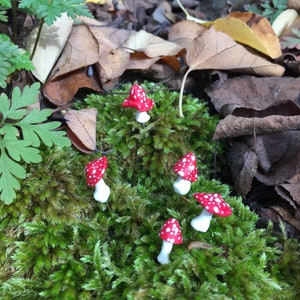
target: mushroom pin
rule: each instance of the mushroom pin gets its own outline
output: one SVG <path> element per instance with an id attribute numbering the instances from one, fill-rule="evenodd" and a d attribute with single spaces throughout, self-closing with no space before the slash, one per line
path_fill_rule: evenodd
<path id="1" fill-rule="evenodd" d="M 189 191 L 191 186 L 191 182 L 193 182 L 197 181 L 198 177 L 196 162 L 196 158 L 194 153 L 190 152 L 185 155 L 174 165 L 173 170 L 173 171 L 179 175 L 179 176 L 175 182 L 174 181 L 173 187 L 176 193 L 183 195 L 187 194 Z"/>
<path id="2" fill-rule="evenodd" d="M 163 225 L 160 231 L 159 235 L 162 240 L 163 240 L 161 250 L 158 256 L 157 257 L 158 262 L 162 264 L 166 264 L 169 263 L 169 255 L 171 252 L 174 243 L 175 244 L 181 244 L 182 242 L 182 238 L 181 229 L 178 221 L 174 218 L 169 218 Z"/>
<path id="3" fill-rule="evenodd" d="M 139 84 L 135 84 L 131 87 L 129 96 L 122 104 L 123 107 L 131 107 L 136 109 L 137 110 L 136 115 L 136 121 L 140 123 L 144 123 L 148 121 L 150 119 L 150 115 L 146 112 L 150 110 L 154 107 L 154 101 L 151 99 L 147 98 L 144 90 Z"/>
<path id="4" fill-rule="evenodd" d="M 222 198 L 220 194 L 216 193 L 194 193 L 194 197 L 204 208 L 200 215 L 191 221 L 191 225 L 194 229 L 198 231 L 205 232 L 208 230 L 213 215 L 217 215 L 222 217 L 226 217 L 232 215 L 232 211 L 230 207 Z"/>
<path id="5" fill-rule="evenodd" d="M 104 203 L 108 200 L 110 193 L 110 189 L 106 184 L 102 178 L 104 174 L 107 167 L 108 161 L 106 156 L 102 157 L 94 160 L 86 164 L 85 169 L 86 181 L 88 186 L 95 186 L 94 199 L 100 202 Z"/>

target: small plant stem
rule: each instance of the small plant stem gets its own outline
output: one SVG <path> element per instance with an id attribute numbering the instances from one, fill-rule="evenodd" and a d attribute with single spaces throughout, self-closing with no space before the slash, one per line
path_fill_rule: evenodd
<path id="1" fill-rule="evenodd" d="M 45 22 L 44 19 L 42 19 L 39 26 L 35 42 L 33 50 L 30 57 L 30 60 L 32 60 L 35 54 L 40 38 L 42 29 Z"/>
<path id="2" fill-rule="evenodd" d="M 182 109 L 182 101 L 184 89 L 185 84 L 186 80 L 186 79 L 188 75 L 192 69 L 188 69 L 184 75 L 183 78 L 181 85 L 179 97 L 179 115 L 180 117 L 184 117 Z"/>
<path id="3" fill-rule="evenodd" d="M 17 7 L 16 0 L 14 0 L 12 4 L 13 21 L 13 42 L 16 43 L 17 31 L 17 15 L 16 10 L 17 12 Z"/>

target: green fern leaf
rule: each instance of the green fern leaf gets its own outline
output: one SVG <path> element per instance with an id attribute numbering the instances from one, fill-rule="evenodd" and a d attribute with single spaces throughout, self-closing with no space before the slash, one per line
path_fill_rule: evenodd
<path id="1" fill-rule="evenodd" d="M 9 37 L 4 34 L 0 34 L 0 87 L 6 87 L 7 83 L 6 82 L 8 76 L 15 71 L 21 69 L 32 70 L 34 66 L 30 60 L 29 56 L 23 49 L 19 48 L 14 44 L 10 41 Z"/>
<path id="2" fill-rule="evenodd" d="M 60 126 L 60 122 L 48 122 L 44 123 L 52 113 L 52 109 L 45 109 L 40 111 L 37 109 L 30 110 L 23 108 L 36 102 L 38 97 L 40 84 L 36 83 L 31 86 L 24 87 L 22 94 L 19 88 L 14 88 L 12 92 L 12 97 L 11 102 L 3 92 L 0 96 L 0 109 L 2 117 L 0 127 L 0 199 L 6 203 L 11 203 L 16 196 L 15 192 L 20 186 L 18 180 L 26 177 L 26 173 L 24 167 L 19 163 L 22 161 L 29 163 L 36 163 L 41 162 L 41 158 L 38 148 L 42 142 L 49 147 L 54 145 L 61 146 L 70 146 L 70 140 L 66 137 L 64 132 L 55 130 Z"/>
<path id="3" fill-rule="evenodd" d="M 19 4 L 19 8 L 24 9 L 29 9 L 30 13 L 38 17 L 39 19 L 44 20 L 47 25 L 50 26 L 54 23 L 57 18 L 61 16 L 62 13 L 66 12 L 68 16 L 74 19 L 78 16 L 85 16 L 92 17 L 92 15 L 88 9 L 88 7 L 84 4 L 82 0 L 70 0 L 66 1 L 56 0 L 21 0 Z"/>
<path id="4" fill-rule="evenodd" d="M 10 8 L 11 6 L 11 1 L 9 0 L 0 0 L 0 5 L 2 6 L 6 6 L 4 7 Z"/>

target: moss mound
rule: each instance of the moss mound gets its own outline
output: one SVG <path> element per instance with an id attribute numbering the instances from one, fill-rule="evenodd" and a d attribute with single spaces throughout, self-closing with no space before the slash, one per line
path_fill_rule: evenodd
<path id="1" fill-rule="evenodd" d="M 98 148 L 102 151 L 114 150 L 108 154 L 109 166 L 104 179 L 111 189 L 111 195 L 106 205 L 93 201 L 93 190 L 87 187 L 83 170 L 86 163 L 100 155 L 83 155 L 72 149 L 44 149 L 43 154 L 43 164 L 27 166 L 29 175 L 22 183 L 22 188 L 15 202 L 8 206 L 0 203 L 0 299 L 207 299 L 296 299 L 299 294 L 300 268 L 297 262 L 297 244 L 294 240 L 280 239 L 271 236 L 270 230 L 255 229 L 257 217 L 244 206 L 239 198 L 231 197 L 229 187 L 211 179 L 213 156 L 220 146 L 212 143 L 211 139 L 217 120 L 209 115 L 206 105 L 188 95 L 184 100 L 184 118 L 178 118 L 177 100 L 179 95 L 155 84 L 143 83 L 149 97 L 154 99 L 156 106 L 150 113 L 152 118 L 145 124 L 136 123 L 133 109 L 123 109 L 121 104 L 129 90 L 130 85 L 124 85 L 120 90 L 105 96 L 91 95 L 83 103 L 79 104 L 79 108 L 94 107 L 99 111 L 97 127 Z M 192 194 L 203 191 L 220 193 L 233 210 L 233 215 L 227 218 L 213 217 L 209 231 L 205 233 L 196 232 L 190 225 L 190 221 L 201 212 Z M 177 195 L 173 190 L 172 184 L 177 177 L 171 169 L 174 163 L 184 154 L 190 151 L 196 152 L 199 175 L 199 180 L 193 184 L 190 193 L 185 196 Z M 163 222 L 173 216 L 179 221 L 183 234 L 183 245 L 174 245 L 168 265 L 160 265 L 156 259 L 162 245 L 158 235 Z"/>

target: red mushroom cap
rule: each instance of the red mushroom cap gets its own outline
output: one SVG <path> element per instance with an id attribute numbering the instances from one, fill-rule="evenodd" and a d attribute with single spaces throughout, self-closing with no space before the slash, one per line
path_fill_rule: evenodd
<path id="1" fill-rule="evenodd" d="M 103 156 L 103 157 L 96 159 L 86 164 L 85 169 L 86 179 L 88 187 L 89 186 L 95 186 L 103 176 L 107 167 L 108 163 L 108 160 L 106 156 Z"/>
<path id="2" fill-rule="evenodd" d="M 160 231 L 159 235 L 162 240 L 175 244 L 181 244 L 182 242 L 182 238 L 181 229 L 178 221 L 174 218 L 170 218 L 164 223 Z"/>
<path id="3" fill-rule="evenodd" d="M 148 111 L 152 109 L 154 105 L 154 101 L 151 99 L 147 98 L 144 90 L 139 84 L 135 84 L 131 87 L 129 96 L 122 104 L 123 107 L 132 107 L 140 111 L 140 112 L 144 112 Z"/>
<path id="4" fill-rule="evenodd" d="M 196 163 L 196 158 L 194 153 L 190 152 L 186 154 L 174 165 L 173 170 L 175 172 L 180 176 L 185 179 L 191 181 L 189 182 L 194 182 L 198 180 L 198 175 Z"/>
<path id="5" fill-rule="evenodd" d="M 194 198 L 209 212 L 216 215 L 224 217 L 230 216 L 232 213 L 232 211 L 230 207 L 222 198 L 220 194 L 216 193 L 194 193 Z"/>

